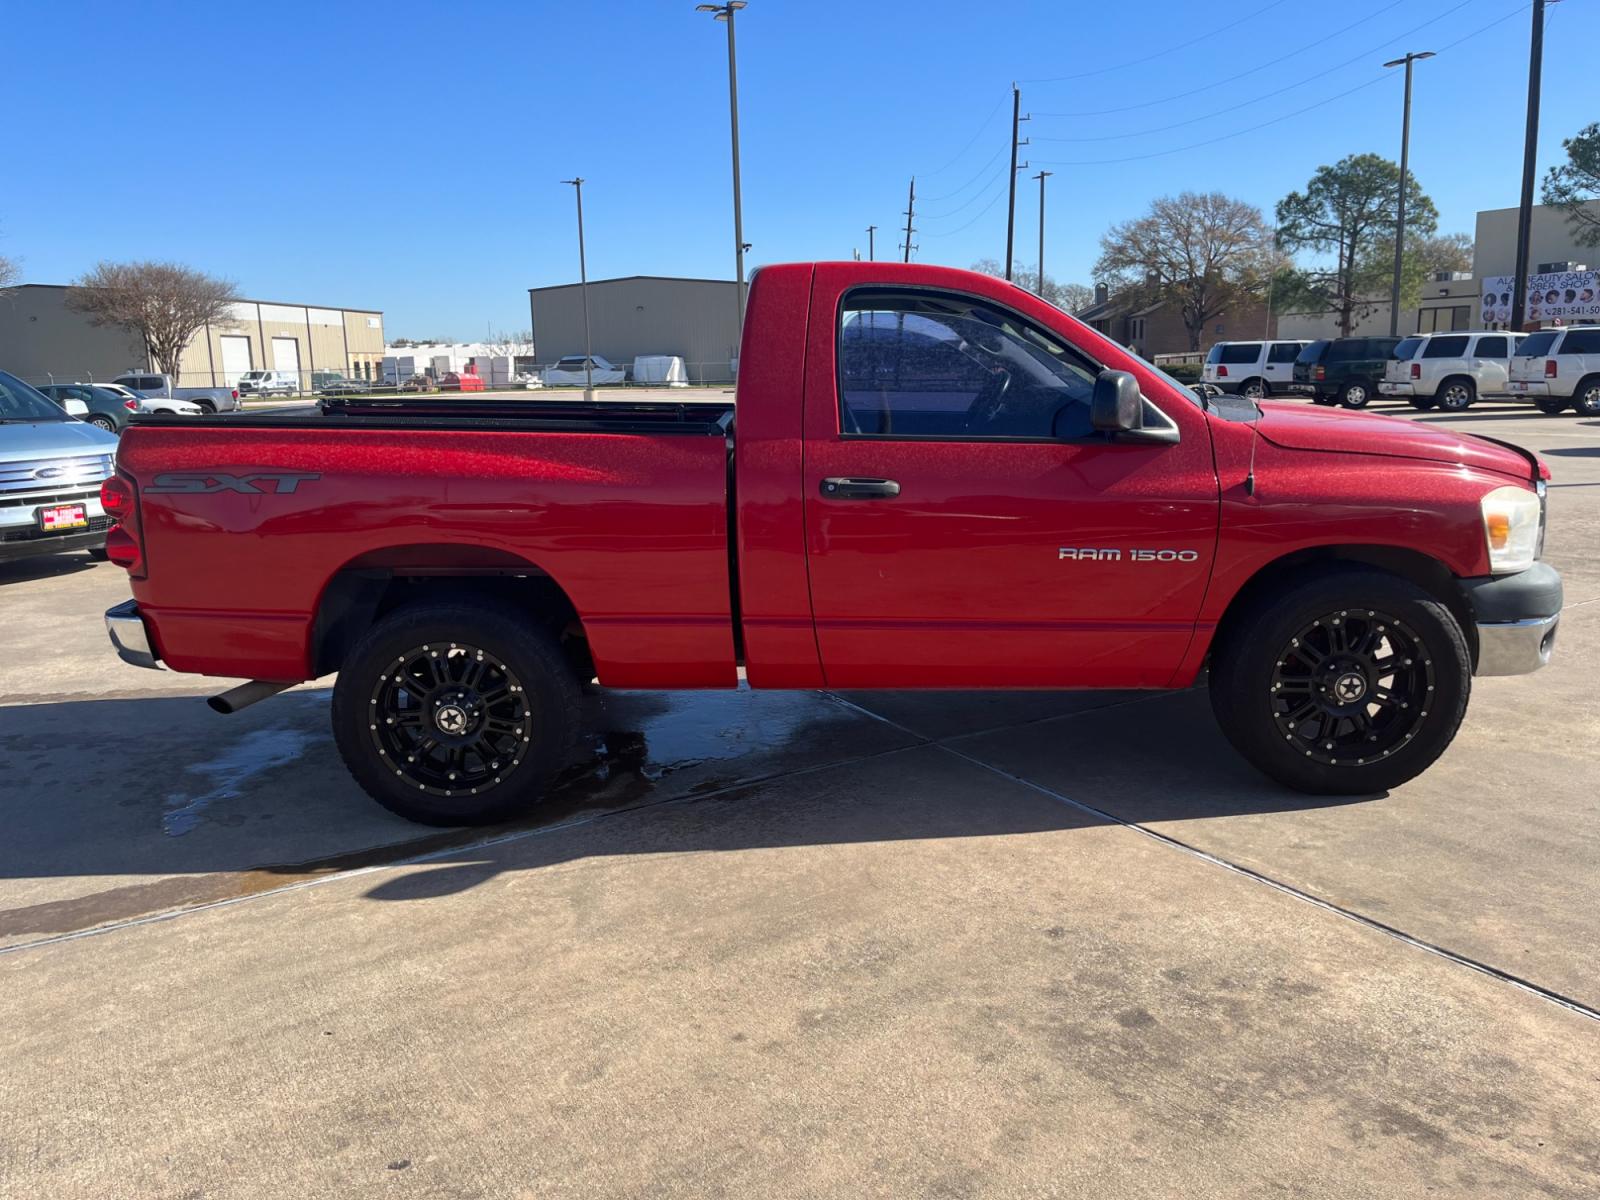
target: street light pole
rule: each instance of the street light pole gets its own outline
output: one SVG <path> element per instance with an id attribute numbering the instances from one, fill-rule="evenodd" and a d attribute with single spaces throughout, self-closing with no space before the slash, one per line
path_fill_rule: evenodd
<path id="1" fill-rule="evenodd" d="M 736 266 L 738 329 L 742 331 L 746 300 L 746 288 L 744 254 L 747 247 L 742 232 L 741 181 L 734 16 L 737 11 L 746 7 L 746 0 L 729 0 L 722 4 L 701 4 L 696 7 L 697 12 L 713 13 L 715 20 L 725 21 L 727 26 L 731 140 L 732 144 L 732 180 Z"/>
<path id="2" fill-rule="evenodd" d="M 1395 250 L 1391 298 L 1390 335 L 1397 336 L 1398 330 L 1404 248 L 1406 193 L 1408 170 L 1409 133 L 1411 109 L 1413 62 L 1434 57 L 1434 52 L 1408 52 L 1403 58 L 1385 62 L 1384 67 L 1405 66 L 1402 139 Z"/>
<path id="3" fill-rule="evenodd" d="M 1511 318 L 1511 330 L 1520 332 L 1525 324 L 1527 278 L 1530 266 L 1530 250 L 1531 216 L 1536 165 L 1540 104 L 1545 0 L 1533 0 L 1524 160 L 1517 233 Z"/>
<path id="4" fill-rule="evenodd" d="M 866 230 L 869 235 L 869 261 L 875 261 L 875 235 L 876 225 L 869 225 Z"/>
<path id="5" fill-rule="evenodd" d="M 1045 294 L 1044 252 L 1045 242 L 1045 179 L 1055 173 L 1042 170 L 1036 177 L 1040 184 L 1039 217 L 1039 243 L 1037 273 L 1037 294 L 1043 299 Z"/>
<path id="6" fill-rule="evenodd" d="M 576 195 L 581 289 L 585 336 L 585 401 L 593 402 L 594 397 L 592 378 L 592 344 L 589 307 L 587 291 L 586 261 L 581 187 L 584 181 L 580 176 L 562 183 L 574 186 Z"/>

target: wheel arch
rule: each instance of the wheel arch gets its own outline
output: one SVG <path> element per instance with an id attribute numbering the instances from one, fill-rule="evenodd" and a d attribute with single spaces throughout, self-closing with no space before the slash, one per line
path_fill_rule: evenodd
<path id="1" fill-rule="evenodd" d="M 1600 372 L 1593 372 L 1580 378 L 1574 387 L 1571 395 L 1568 399 L 1568 403 L 1576 412 L 1580 395 L 1586 387 L 1592 384 L 1600 385 Z"/>
<path id="2" fill-rule="evenodd" d="M 1372 567 L 1409 580 L 1446 606 L 1455 618 L 1468 645 L 1475 670 L 1479 652 L 1476 625 L 1469 602 L 1450 568 L 1443 562 L 1423 552 L 1402 547 L 1371 544 L 1342 544 L 1306 548 L 1286 554 L 1263 565 L 1231 596 L 1211 638 L 1207 654 L 1231 634 L 1245 612 L 1260 596 L 1287 588 L 1310 571 L 1343 565 Z"/>
<path id="3" fill-rule="evenodd" d="M 568 590 L 552 575 L 537 564 L 500 549 L 478 545 L 417 543 L 387 547 L 351 559 L 330 575 L 321 590 L 313 616 L 308 651 L 313 678 L 338 670 L 367 628 L 390 613 L 413 604 L 463 600 L 495 603 L 516 609 L 545 625 L 558 640 L 575 668 L 585 680 L 594 674 L 587 636 Z"/>

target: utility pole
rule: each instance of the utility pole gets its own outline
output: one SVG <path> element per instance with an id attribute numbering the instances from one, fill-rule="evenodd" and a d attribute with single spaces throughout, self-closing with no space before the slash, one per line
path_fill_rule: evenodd
<path id="1" fill-rule="evenodd" d="M 1042 169 L 1035 178 L 1039 181 L 1040 187 L 1039 210 L 1039 242 L 1036 291 L 1040 297 L 1044 298 L 1045 279 L 1044 264 L 1045 230 L 1045 179 L 1054 173 Z"/>
<path id="2" fill-rule="evenodd" d="M 1013 113 L 1011 143 L 1006 255 L 1005 262 L 1005 277 L 1008 282 L 1012 280 L 1016 192 L 1019 146 L 1028 143 L 1018 139 L 1020 121 L 1031 119 L 1020 115 L 1020 92 L 1015 83 L 1012 88 L 1013 96 Z"/>
<path id="3" fill-rule="evenodd" d="M 1410 117 L 1411 111 L 1413 62 L 1433 57 L 1435 52 L 1408 52 L 1403 58 L 1385 62 L 1384 67 L 1405 66 L 1402 138 L 1394 263 L 1391 296 L 1390 336 L 1396 336 L 1398 331 L 1403 262 Z"/>
<path id="4" fill-rule="evenodd" d="M 915 196 L 915 182 L 914 175 L 911 179 L 908 195 L 908 207 L 906 211 L 905 241 L 902 246 L 903 252 L 903 262 L 909 263 L 911 253 L 914 248 L 911 238 L 914 232 L 913 220 Z"/>
<path id="5" fill-rule="evenodd" d="M 869 261 L 875 261 L 875 235 L 876 225 L 869 225 L 866 230 L 869 235 Z"/>
<path id="6" fill-rule="evenodd" d="M 731 139 L 732 145 L 732 180 L 736 265 L 738 328 L 742 331 L 746 300 L 746 284 L 744 256 L 747 247 L 742 232 L 741 182 L 734 16 L 737 11 L 746 7 L 746 0 L 729 0 L 722 4 L 699 4 L 695 11 L 712 13 L 715 20 L 725 21 L 727 28 Z"/>
<path id="7" fill-rule="evenodd" d="M 584 180 L 580 177 L 561 182 L 575 187 L 577 205 L 578 239 L 580 259 L 580 276 L 585 335 L 585 400 L 592 402 L 594 398 L 592 378 L 592 345 L 588 297 L 581 188 Z"/>
<path id="8" fill-rule="evenodd" d="M 1517 235 L 1511 315 L 1511 330 L 1521 331 L 1525 324 L 1527 278 L 1529 271 L 1529 249 L 1534 182 L 1535 178 L 1540 104 L 1545 0 L 1533 0 L 1524 160 Z"/>

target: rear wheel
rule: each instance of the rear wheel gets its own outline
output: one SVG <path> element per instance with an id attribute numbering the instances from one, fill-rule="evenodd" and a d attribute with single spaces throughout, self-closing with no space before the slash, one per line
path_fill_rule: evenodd
<path id="1" fill-rule="evenodd" d="M 1339 402 L 1348 409 L 1362 409 L 1370 402 L 1372 394 L 1370 386 L 1365 380 L 1352 380 L 1344 384 L 1339 394 Z"/>
<path id="2" fill-rule="evenodd" d="M 1575 411 L 1579 416 L 1592 417 L 1600 416 L 1600 376 L 1594 376 L 1582 380 L 1574 391 L 1572 402 Z"/>
<path id="3" fill-rule="evenodd" d="M 116 433 L 116 428 L 115 422 L 109 417 L 100 414 L 96 414 L 87 418 L 87 422 L 106 432 Z"/>
<path id="4" fill-rule="evenodd" d="M 1438 392 L 1438 402 L 1441 409 L 1452 412 L 1464 411 L 1472 405 L 1476 398 L 1475 384 L 1469 378 L 1459 377 L 1452 377 L 1442 384 Z"/>
<path id="5" fill-rule="evenodd" d="M 1283 592 L 1263 595 L 1234 620 L 1214 651 L 1209 685 L 1213 709 L 1226 737 L 1243 756 L 1276 781 L 1302 792 L 1329 795 L 1362 794 L 1390 789 L 1418 775 L 1444 752 L 1461 724 L 1470 691 L 1471 660 L 1463 632 L 1448 608 L 1406 579 L 1367 568 L 1332 568 Z"/>
<path id="6" fill-rule="evenodd" d="M 373 627 L 355 648 L 338 674 L 332 705 L 333 732 L 342 758 L 358 782 L 377 802 L 406 819 L 438 826 L 475 825 L 506 819 L 537 805 L 554 775 L 568 763 L 577 731 L 578 685 L 555 640 L 517 613 L 492 605 L 447 602 L 400 609 Z"/>
<path id="7" fill-rule="evenodd" d="M 1542 414 L 1554 416 L 1559 415 L 1568 407 L 1568 402 L 1565 398 L 1551 397 L 1545 397 L 1536 400 L 1535 405 Z"/>
<path id="8" fill-rule="evenodd" d="M 1244 382 L 1238 390 L 1238 394 L 1254 400 L 1265 398 L 1268 393 L 1267 387 L 1264 381 L 1258 378 L 1253 378 Z"/>
<path id="9" fill-rule="evenodd" d="M 196 402 L 206 415 L 214 415 L 217 410 L 215 404 L 210 400 L 202 399 Z"/>

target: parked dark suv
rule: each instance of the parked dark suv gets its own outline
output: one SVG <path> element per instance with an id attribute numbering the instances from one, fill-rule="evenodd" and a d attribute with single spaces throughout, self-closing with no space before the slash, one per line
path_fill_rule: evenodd
<path id="1" fill-rule="evenodd" d="M 1310 392 L 1315 403 L 1328 405 L 1339 403 L 1351 409 L 1364 408 L 1378 393 L 1378 382 L 1383 378 L 1387 362 L 1402 338 L 1382 336 L 1378 337 L 1354 337 L 1317 340 L 1307 345 L 1294 362 L 1292 377 L 1295 391 Z"/>

